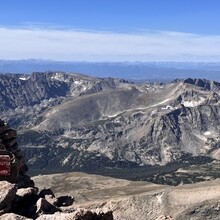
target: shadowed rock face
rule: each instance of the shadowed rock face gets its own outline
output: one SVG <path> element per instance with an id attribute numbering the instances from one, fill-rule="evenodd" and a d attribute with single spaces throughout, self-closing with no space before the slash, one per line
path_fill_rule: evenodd
<path id="1" fill-rule="evenodd" d="M 34 73 L 30 75 L 1 75 L 0 82 L 4 92 L 0 95 L 4 104 L 3 106 L 2 119 L 9 119 L 9 123 L 19 129 L 19 144 L 25 150 L 29 166 L 36 169 L 59 170 L 69 171 L 73 169 L 90 170 L 102 167 L 131 167 L 149 165 L 163 165 L 173 162 L 183 162 L 186 158 L 195 157 L 210 157 L 216 159 L 220 158 L 219 153 L 220 107 L 220 88 L 219 83 L 206 80 L 196 79 L 177 80 L 168 84 L 152 83 L 140 84 L 130 83 L 124 80 L 108 78 L 104 79 L 75 74 L 69 74 L 57 72 L 47 72 L 45 73 Z"/>

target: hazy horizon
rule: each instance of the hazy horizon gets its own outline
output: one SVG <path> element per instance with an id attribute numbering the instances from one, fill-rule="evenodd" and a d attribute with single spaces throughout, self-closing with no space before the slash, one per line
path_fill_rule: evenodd
<path id="1" fill-rule="evenodd" d="M 219 21 L 220 17 L 219 12 L 220 3 L 216 0 L 209 1 L 205 0 L 197 0 L 193 1 L 187 0 L 182 1 L 168 0 L 157 0 L 153 1 L 145 0 L 134 1 L 134 0 L 109 1 L 93 0 L 94 1 L 82 0 L 46 1 L 40 0 L 36 2 L 24 0 L 18 2 L 10 0 L 1 3 L 0 14 L 0 45 L 1 49 L 0 54 L 0 59 L 8 59 L 12 60 L 25 59 L 41 59 L 62 61 L 111 62 L 205 62 L 220 62 L 220 40 Z"/>

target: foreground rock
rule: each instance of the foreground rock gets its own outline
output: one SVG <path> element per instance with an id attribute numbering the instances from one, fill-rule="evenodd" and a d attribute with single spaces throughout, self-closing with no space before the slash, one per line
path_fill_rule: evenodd
<path id="1" fill-rule="evenodd" d="M 12 184 L 6 181 L 0 181 L 0 219 L 5 220 L 24 220 L 28 219 L 53 220 L 63 220 L 67 219 L 78 220 L 113 220 L 113 216 L 112 212 L 102 213 L 104 212 L 99 213 L 88 211 L 83 210 L 77 211 L 74 207 L 73 203 L 74 201 L 73 197 L 69 196 L 61 196 L 57 198 L 50 189 L 44 189 L 38 193 L 38 188 L 34 187 L 20 188 L 17 184 Z"/>
<path id="2" fill-rule="evenodd" d="M 45 199 L 44 198 L 40 198 L 37 202 L 36 207 L 37 205 L 37 208 L 36 213 L 39 214 L 54 214 L 56 212 L 61 212 L 61 210 L 57 207 L 49 202 Z"/>
<path id="3" fill-rule="evenodd" d="M 69 213 L 56 213 L 53 215 L 41 215 L 37 220 L 72 220 L 113 220 L 113 213 L 110 211 L 106 213 L 98 213 L 98 214 L 94 212 L 88 211 L 77 211 L 79 212 Z"/>
<path id="4" fill-rule="evenodd" d="M 29 218 L 27 218 L 23 216 L 12 213 L 7 213 L 5 214 L 1 216 L 0 215 L 0 220 L 32 220 Z"/>
<path id="5" fill-rule="evenodd" d="M 12 203 L 16 195 L 16 191 L 17 191 L 15 184 L 12 184 L 6 181 L 0 181 L 0 214 L 7 212 L 11 207 L 12 205 Z"/>

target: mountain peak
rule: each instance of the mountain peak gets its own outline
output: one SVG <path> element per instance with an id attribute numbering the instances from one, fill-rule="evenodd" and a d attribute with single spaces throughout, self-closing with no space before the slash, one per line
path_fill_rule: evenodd
<path id="1" fill-rule="evenodd" d="M 219 83 L 215 81 L 211 81 L 206 79 L 194 78 L 195 79 L 191 78 L 188 78 L 186 79 L 182 82 L 190 84 L 203 88 L 207 90 L 217 90 L 215 89 L 219 90 L 220 88 L 220 83 Z"/>

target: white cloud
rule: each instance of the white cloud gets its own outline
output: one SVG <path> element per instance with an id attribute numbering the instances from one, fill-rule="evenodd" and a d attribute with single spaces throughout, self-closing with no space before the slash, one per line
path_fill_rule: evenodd
<path id="1" fill-rule="evenodd" d="M 199 35 L 190 33 L 186 33 L 162 31 L 147 32 L 127 33 L 82 30 L 47 28 L 10 28 L 0 27 L 0 59 L 48 59 L 68 61 L 220 61 L 220 36 Z"/>

